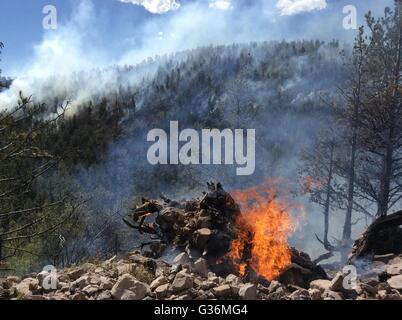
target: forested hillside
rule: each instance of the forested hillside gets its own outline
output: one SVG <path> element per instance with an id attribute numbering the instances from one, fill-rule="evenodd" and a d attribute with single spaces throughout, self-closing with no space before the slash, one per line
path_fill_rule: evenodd
<path id="1" fill-rule="evenodd" d="M 28 234 L 24 241 L 16 241 L 14 250 L 4 244 L 2 257 L 8 268 L 19 270 L 30 268 L 47 261 L 55 265 L 64 265 L 92 257 L 102 257 L 131 249 L 138 239 L 121 221 L 135 200 L 142 196 L 158 196 L 162 193 L 169 196 L 188 197 L 198 191 L 209 180 L 221 181 L 228 190 L 258 184 L 270 177 L 280 177 L 293 184 L 297 184 L 301 153 L 320 131 L 320 121 L 328 115 L 330 102 L 345 78 L 342 56 L 350 54 L 350 49 L 335 42 L 326 44 L 318 41 L 268 42 L 202 48 L 150 60 L 138 66 L 113 67 L 73 76 L 61 91 L 59 85 L 52 82 L 44 83 L 39 95 L 34 93 L 23 104 L 35 105 L 35 118 L 41 123 L 44 114 L 63 114 L 57 120 L 41 127 L 40 147 L 57 160 L 49 170 L 39 176 L 30 184 L 28 200 L 41 215 L 45 204 L 68 195 L 73 203 L 70 208 L 74 208 L 74 219 L 39 235 Z M 171 120 L 178 120 L 181 128 L 254 128 L 257 133 L 256 173 L 252 176 L 237 177 L 232 166 L 152 166 L 147 162 L 146 153 L 149 145 L 146 141 L 146 133 L 153 128 L 168 128 Z M 26 234 L 27 230 L 18 228 L 23 222 L 13 216 L 2 234 Z M 41 221 L 31 227 L 40 230 L 50 221 Z M 101 92 L 92 81 L 99 78 L 99 86 L 108 88 Z M 59 210 L 50 211 L 50 216 L 58 221 Z M 25 208 L 25 204 L 20 204 L 17 209 Z M 10 230 L 10 223 L 16 226 Z"/>

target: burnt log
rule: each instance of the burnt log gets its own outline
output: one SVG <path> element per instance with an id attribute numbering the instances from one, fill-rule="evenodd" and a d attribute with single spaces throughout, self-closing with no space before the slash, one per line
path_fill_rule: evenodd
<path id="1" fill-rule="evenodd" d="M 313 262 L 308 254 L 297 250 L 295 248 L 291 248 L 291 263 L 284 271 L 278 280 L 283 284 L 288 285 L 295 285 L 299 287 L 305 288 L 309 288 L 310 282 L 315 280 L 322 279 L 329 279 L 326 273 L 322 267 Z"/>
<path id="2" fill-rule="evenodd" d="M 351 254 L 349 258 L 349 262 L 352 263 L 357 260 L 364 259 L 372 260 L 375 255 L 381 255 L 391 253 L 398 254 L 402 254 L 402 230 L 400 227 L 402 224 L 402 210 L 393 214 L 379 218 L 371 224 L 359 239 L 355 241 Z"/>

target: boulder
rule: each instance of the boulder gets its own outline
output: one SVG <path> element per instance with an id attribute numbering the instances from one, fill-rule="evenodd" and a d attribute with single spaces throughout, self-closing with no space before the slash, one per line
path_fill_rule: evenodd
<path id="1" fill-rule="evenodd" d="M 156 269 L 157 269 L 157 264 L 155 260 L 147 257 L 145 257 L 139 254 L 132 254 L 129 259 L 130 259 L 131 262 L 136 265 L 142 265 L 146 271 L 147 270 L 149 272 L 154 274 Z"/>
<path id="2" fill-rule="evenodd" d="M 99 286 L 100 290 L 109 290 L 113 288 L 114 282 L 110 279 L 106 277 L 102 276 L 100 278 Z"/>
<path id="3" fill-rule="evenodd" d="M 194 281 L 192 276 L 182 271 L 178 273 L 177 274 L 172 284 L 172 289 L 174 293 L 180 292 L 189 289 L 193 287 L 193 285 Z"/>
<path id="4" fill-rule="evenodd" d="M 75 281 L 71 283 L 71 286 L 76 289 L 77 288 L 82 289 L 90 284 L 89 282 L 90 278 L 88 275 L 84 275 Z"/>
<path id="5" fill-rule="evenodd" d="M 389 275 L 393 276 L 402 274 L 402 262 L 398 263 L 389 265 L 386 269 L 386 273 Z"/>
<path id="6" fill-rule="evenodd" d="M 326 291 L 324 290 L 329 290 L 331 285 L 331 281 L 327 280 L 315 280 L 310 283 L 310 288 L 315 289 L 317 289 L 321 291 L 322 292 Z"/>
<path id="7" fill-rule="evenodd" d="M 204 278 L 207 278 L 208 276 L 208 264 L 206 260 L 202 258 L 199 258 L 194 264 L 194 271 L 199 275 Z"/>
<path id="8" fill-rule="evenodd" d="M 186 252 L 182 252 L 174 258 L 173 263 L 176 265 L 187 265 L 191 263 L 191 260 Z"/>
<path id="9" fill-rule="evenodd" d="M 38 279 L 32 278 L 26 278 L 16 285 L 15 287 L 18 295 L 26 296 L 28 295 L 32 295 L 32 291 L 34 291 L 38 289 L 39 283 Z"/>
<path id="10" fill-rule="evenodd" d="M 111 290 L 111 294 L 114 300 L 121 300 L 125 294 L 130 293 L 130 295 L 125 296 L 126 299 L 135 300 L 142 300 L 146 295 L 148 288 L 145 284 L 138 281 L 132 276 L 127 274 L 121 276 Z"/>
<path id="11" fill-rule="evenodd" d="M 106 290 L 102 292 L 96 297 L 96 300 L 102 301 L 107 300 L 112 300 L 112 296 L 110 291 L 108 290 Z"/>
<path id="12" fill-rule="evenodd" d="M 95 285 L 89 285 L 82 289 L 83 292 L 89 296 L 91 296 L 98 292 L 99 291 L 99 287 Z"/>
<path id="13" fill-rule="evenodd" d="M 341 293 L 332 291 L 330 289 L 326 289 L 328 290 L 325 290 L 322 296 L 324 299 L 325 300 L 343 300 L 343 295 Z"/>
<path id="14" fill-rule="evenodd" d="M 74 269 L 67 273 L 67 275 L 71 281 L 74 281 L 78 279 L 84 275 L 86 271 L 85 270 L 84 268 L 76 268 L 78 269 Z M 47 274 L 48 276 L 48 273 Z"/>
<path id="15" fill-rule="evenodd" d="M 308 289 L 308 292 L 310 296 L 311 300 L 317 301 L 315 300 L 321 300 L 322 298 L 322 294 L 320 290 L 318 289 L 314 289 L 310 288 L 312 289 Z"/>
<path id="16" fill-rule="evenodd" d="M 166 277 L 164 276 L 160 276 L 151 283 L 150 288 L 151 290 L 155 290 L 157 288 L 168 283 L 168 281 Z"/>
<path id="17" fill-rule="evenodd" d="M 297 289 L 297 290 L 290 294 L 289 298 L 291 299 L 289 300 L 312 300 L 310 296 L 309 291 L 305 289 Z"/>
<path id="18" fill-rule="evenodd" d="M 212 289 L 213 294 L 218 297 L 225 298 L 227 298 L 231 296 L 232 294 L 232 290 L 230 286 L 228 285 L 221 285 L 223 286 L 219 286 Z"/>
<path id="19" fill-rule="evenodd" d="M 70 297 L 71 300 L 75 300 L 79 301 L 88 300 L 88 299 L 87 295 L 82 292 L 77 292 L 79 293 L 76 293 Z"/>
<path id="20" fill-rule="evenodd" d="M 240 287 L 238 294 L 242 301 L 243 300 L 257 300 L 257 287 L 253 284 L 249 283 L 241 286 Z"/>
<path id="21" fill-rule="evenodd" d="M 402 275 L 396 275 L 387 280 L 387 282 L 391 288 L 398 290 L 402 290 Z"/>
<path id="22" fill-rule="evenodd" d="M 169 286 L 171 286 L 167 283 L 156 288 L 154 292 L 156 296 L 157 299 L 163 299 L 167 297 L 169 292 Z"/>

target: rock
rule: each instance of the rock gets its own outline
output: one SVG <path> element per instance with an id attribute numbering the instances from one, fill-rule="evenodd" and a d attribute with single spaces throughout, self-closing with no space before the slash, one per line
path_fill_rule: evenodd
<path id="1" fill-rule="evenodd" d="M 217 275 L 211 272 L 209 272 L 208 275 L 208 280 L 215 283 L 217 285 L 219 285 L 219 278 L 216 276 Z"/>
<path id="2" fill-rule="evenodd" d="M 182 252 L 174 258 L 173 263 L 176 265 L 187 265 L 191 263 L 191 260 L 186 252 Z"/>
<path id="3" fill-rule="evenodd" d="M 24 297 L 24 300 L 39 301 L 46 301 L 47 299 L 47 298 L 41 295 L 28 295 Z"/>
<path id="4" fill-rule="evenodd" d="M 12 283 L 17 283 L 21 282 L 21 278 L 17 276 L 9 276 L 6 278 L 7 282 Z"/>
<path id="5" fill-rule="evenodd" d="M 331 282 L 329 288 L 330 290 L 335 291 L 343 291 L 347 289 L 343 287 L 344 276 L 342 272 L 338 272 Z"/>
<path id="6" fill-rule="evenodd" d="M 95 285 L 89 285 L 82 289 L 83 292 L 89 296 L 91 296 L 98 292 L 99 291 L 99 287 Z"/>
<path id="7" fill-rule="evenodd" d="M 398 290 L 402 290 L 402 275 L 396 275 L 387 280 L 387 282 L 391 288 Z"/>
<path id="8" fill-rule="evenodd" d="M 150 288 L 152 291 L 156 289 L 156 288 L 161 286 L 167 284 L 168 282 L 167 278 L 164 276 L 160 276 L 151 283 Z"/>
<path id="9" fill-rule="evenodd" d="M 401 300 L 401 295 L 395 290 L 388 293 L 386 290 L 380 290 L 379 292 L 378 290 L 377 298 L 380 300 Z"/>
<path id="10" fill-rule="evenodd" d="M 201 250 L 204 249 L 208 242 L 212 234 L 212 231 L 208 228 L 203 228 L 194 232 L 194 242 L 196 247 Z"/>
<path id="11" fill-rule="evenodd" d="M 402 274 L 402 262 L 400 263 L 392 264 L 387 267 L 386 269 L 386 273 L 391 276 L 398 275 Z"/>
<path id="12" fill-rule="evenodd" d="M 212 289 L 213 294 L 218 297 L 227 298 L 231 296 L 232 294 L 232 290 L 230 286 L 228 285 L 221 285 L 223 286 L 216 287 Z"/>
<path id="13" fill-rule="evenodd" d="M 315 300 L 320 300 L 322 299 L 321 292 L 319 289 L 308 289 L 308 292 L 311 298 L 311 300 L 317 301 Z"/>
<path id="14" fill-rule="evenodd" d="M 118 276 L 120 276 L 131 273 L 133 270 L 133 265 L 129 263 L 125 263 L 121 262 L 123 263 L 119 263 L 116 267 L 118 274 Z"/>
<path id="15" fill-rule="evenodd" d="M 108 290 L 102 292 L 97 296 L 96 300 L 104 301 L 105 300 L 112 300 L 112 296 L 110 291 Z"/>
<path id="16" fill-rule="evenodd" d="M 169 292 L 169 284 L 163 284 L 155 289 L 154 293 L 155 293 L 157 299 L 163 299 L 167 297 Z"/>
<path id="17" fill-rule="evenodd" d="M 331 285 L 331 281 L 327 280 L 315 280 L 310 283 L 310 288 L 314 289 L 318 289 L 322 292 L 326 291 L 324 290 L 329 290 L 329 289 Z"/>
<path id="18" fill-rule="evenodd" d="M 31 278 L 27 278 L 23 280 L 15 286 L 18 295 L 26 296 L 28 295 L 32 295 L 32 291 L 34 291 L 38 289 L 39 283 L 38 279 Z"/>
<path id="19" fill-rule="evenodd" d="M 273 292 L 268 295 L 268 299 L 271 300 L 285 300 L 288 294 L 288 293 L 284 287 L 279 287 Z"/>
<path id="20" fill-rule="evenodd" d="M 391 264 L 397 264 L 402 263 L 402 256 L 397 256 L 399 257 L 396 257 L 392 259 L 387 263 Z"/>
<path id="21" fill-rule="evenodd" d="M 136 265 L 141 265 L 149 272 L 154 274 L 156 269 L 157 269 L 157 265 L 156 261 L 150 258 L 145 257 L 139 254 L 134 254 L 129 257 L 130 261 Z"/>
<path id="22" fill-rule="evenodd" d="M 77 293 L 73 295 L 72 295 L 70 299 L 73 300 L 79 301 L 88 300 L 88 298 L 83 292 L 79 292 Z"/>
<path id="23" fill-rule="evenodd" d="M 324 299 L 325 300 L 343 300 L 343 297 L 341 293 L 332 291 L 328 289 L 326 289 L 323 294 L 322 296 Z"/>
<path id="24" fill-rule="evenodd" d="M 73 288 L 77 288 L 82 289 L 90 284 L 89 282 L 90 278 L 88 275 L 84 275 L 75 281 L 71 283 L 71 285 Z"/>
<path id="25" fill-rule="evenodd" d="M 113 288 L 114 283 L 111 279 L 102 276 L 101 278 L 100 276 L 99 289 L 103 291 L 104 290 L 109 290 Z"/>
<path id="26" fill-rule="evenodd" d="M 238 294 L 242 301 L 243 300 L 257 300 L 257 287 L 253 284 L 249 283 L 241 286 L 240 287 Z"/>
<path id="27" fill-rule="evenodd" d="M 85 273 L 86 272 L 84 268 L 77 268 L 79 269 L 75 269 L 67 273 L 68 276 L 70 280 L 74 281 L 78 279 L 84 275 Z"/>
<path id="28" fill-rule="evenodd" d="M 111 291 L 112 297 L 116 300 L 121 300 L 126 293 L 133 293 L 125 297 L 131 300 L 142 300 L 146 295 L 148 287 L 145 284 L 138 281 L 132 276 L 127 274 L 121 276 L 113 287 Z"/>
<path id="29" fill-rule="evenodd" d="M 202 258 L 199 258 L 194 264 L 194 271 L 202 277 L 205 278 L 209 277 L 208 276 L 208 264 L 206 260 Z"/>
<path id="30" fill-rule="evenodd" d="M 375 287 L 370 285 L 366 283 L 360 283 L 360 286 L 361 290 L 362 290 L 370 294 L 375 296 L 376 295 L 378 291 Z"/>
<path id="31" fill-rule="evenodd" d="M 105 267 L 109 267 L 117 260 L 117 256 L 116 255 L 111 258 L 103 262 L 102 265 Z"/>
<path id="32" fill-rule="evenodd" d="M 181 291 L 189 289 L 193 287 L 193 282 L 194 284 L 193 278 L 188 274 L 182 271 L 178 273 L 177 274 L 172 284 L 172 289 L 174 293 L 181 292 Z"/>
<path id="33" fill-rule="evenodd" d="M 379 283 L 376 287 L 377 291 L 385 290 L 387 293 L 391 292 L 392 288 L 390 286 L 387 282 L 383 282 Z"/>
<path id="34" fill-rule="evenodd" d="M 45 271 L 41 271 L 43 272 L 38 273 L 36 277 L 38 280 L 40 285 L 42 286 L 43 285 L 43 281 L 48 275 L 49 277 L 49 272 Z"/>
<path id="35" fill-rule="evenodd" d="M 269 294 L 273 293 L 278 289 L 283 287 L 283 285 L 277 281 L 275 280 L 271 282 L 268 288 L 268 292 Z"/>
<path id="36" fill-rule="evenodd" d="M 217 286 L 217 284 L 215 282 L 208 280 L 203 282 L 202 283 L 200 286 L 201 289 L 204 290 L 209 290 Z"/>
<path id="37" fill-rule="evenodd" d="M 310 296 L 309 291 L 305 289 L 297 289 L 297 290 L 290 294 L 289 298 L 292 300 L 312 300 Z"/>

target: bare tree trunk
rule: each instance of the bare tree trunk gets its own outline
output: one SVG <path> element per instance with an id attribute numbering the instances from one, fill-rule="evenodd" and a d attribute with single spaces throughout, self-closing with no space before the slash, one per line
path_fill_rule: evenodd
<path id="1" fill-rule="evenodd" d="M 342 240 L 346 243 L 351 241 L 352 225 L 352 217 L 353 207 L 354 195 L 355 173 L 356 153 L 357 137 L 356 130 L 354 130 L 352 143 L 351 150 L 350 165 L 348 179 L 349 177 L 348 186 L 347 203 L 347 207 L 343 229 L 343 235 Z"/>
<path id="2" fill-rule="evenodd" d="M 324 247 L 328 250 L 330 250 L 330 245 L 328 240 L 329 226 L 329 215 L 331 199 L 331 193 L 332 187 L 331 187 L 333 175 L 333 168 L 334 146 L 332 145 L 331 144 L 329 170 L 327 184 L 326 197 L 324 209 Z"/>
<path id="3" fill-rule="evenodd" d="M 388 208 L 390 189 L 392 173 L 393 157 L 393 149 L 389 141 L 387 148 L 385 157 L 383 158 L 382 173 L 381 181 L 380 186 L 380 190 L 378 202 L 377 217 L 381 217 L 386 216 L 388 212 Z M 389 138 L 391 140 L 391 133 Z"/>
<path id="4" fill-rule="evenodd" d="M 0 241 L 0 263 L 3 259 L 3 242 L 1 238 Z"/>

